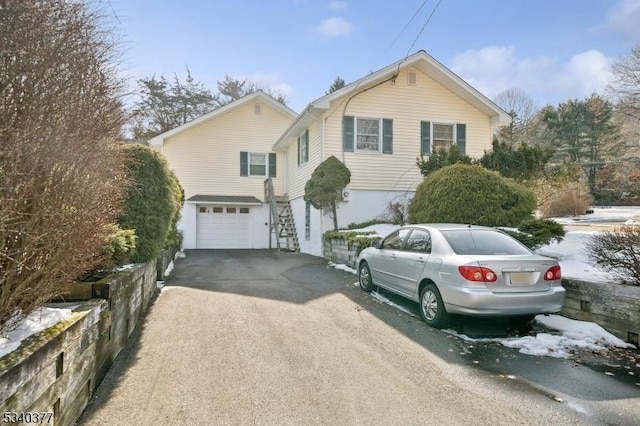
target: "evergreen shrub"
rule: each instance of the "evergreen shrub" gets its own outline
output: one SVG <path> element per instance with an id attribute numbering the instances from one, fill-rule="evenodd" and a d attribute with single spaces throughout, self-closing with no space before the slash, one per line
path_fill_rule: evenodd
<path id="1" fill-rule="evenodd" d="M 124 212 L 119 221 L 121 229 L 134 229 L 137 239 L 136 248 L 129 261 L 136 263 L 146 262 L 156 258 L 162 249 L 178 235 L 175 226 L 180 216 L 180 212 L 184 198 L 183 191 L 176 177 L 161 154 L 145 146 L 137 144 L 130 144 L 122 146 L 126 156 L 127 176 L 130 182 L 125 203 Z"/>
<path id="2" fill-rule="evenodd" d="M 536 198 L 532 191 L 519 184 L 515 180 L 503 177 L 497 172 L 487 170 L 477 165 L 456 164 L 445 167 L 429 174 L 417 188 L 415 195 L 409 206 L 409 223 L 463 223 L 488 226 L 505 226 L 516 227 L 524 221 L 531 218 L 536 207 Z"/>

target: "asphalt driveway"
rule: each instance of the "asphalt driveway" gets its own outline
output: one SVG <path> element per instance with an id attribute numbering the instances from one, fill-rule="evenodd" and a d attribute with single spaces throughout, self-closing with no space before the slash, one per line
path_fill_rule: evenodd
<path id="1" fill-rule="evenodd" d="M 179 259 L 162 292 L 108 374 L 78 424 L 88 425 L 157 424 L 350 424 L 593 424 L 597 423 L 550 398 L 547 393 L 456 361 L 460 351 L 450 337 L 391 307 L 380 304 L 354 286 L 355 276 L 329 267 L 325 260 L 306 255 L 263 251 L 202 251 L 188 251 L 185 259 Z"/>

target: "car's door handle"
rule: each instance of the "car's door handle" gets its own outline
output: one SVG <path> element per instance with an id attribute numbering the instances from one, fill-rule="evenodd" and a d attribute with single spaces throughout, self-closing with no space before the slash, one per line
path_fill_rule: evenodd
<path id="1" fill-rule="evenodd" d="M 423 258 L 418 258 L 417 261 L 419 263 L 424 263 L 425 261 L 425 259 Z"/>

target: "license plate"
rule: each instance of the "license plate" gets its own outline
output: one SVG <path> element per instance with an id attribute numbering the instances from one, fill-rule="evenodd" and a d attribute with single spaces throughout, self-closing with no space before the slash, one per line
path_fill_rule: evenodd
<path id="1" fill-rule="evenodd" d="M 527 272 L 513 272 L 511 273 L 510 274 L 510 281 L 511 285 L 518 286 L 525 286 L 530 285 L 530 274 Z"/>

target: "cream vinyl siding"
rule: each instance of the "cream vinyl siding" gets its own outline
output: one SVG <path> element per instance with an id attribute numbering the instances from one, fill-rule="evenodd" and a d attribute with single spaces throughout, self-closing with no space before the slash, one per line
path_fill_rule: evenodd
<path id="1" fill-rule="evenodd" d="M 185 191 L 185 199 L 197 194 L 220 195 L 237 195 L 254 196 L 260 200 L 264 199 L 264 177 L 240 177 L 240 151 L 261 154 L 270 154 L 272 145 L 291 123 L 292 119 L 258 100 L 242 106 L 178 134 L 165 140 L 162 151 L 177 176 Z M 284 155 L 279 151 L 276 155 L 276 168 L 277 175 L 274 179 L 274 189 L 279 196 L 283 191 Z M 260 114 L 256 113 L 255 104 L 260 104 Z"/>
<path id="2" fill-rule="evenodd" d="M 326 120 L 325 137 L 325 158 L 332 155 L 344 161 L 352 175 L 350 189 L 412 191 L 423 180 L 416 165 L 416 159 L 420 154 L 420 121 L 451 124 L 460 123 L 466 124 L 466 154 L 475 157 L 481 157 L 485 150 L 491 149 L 492 131 L 490 117 L 486 115 L 417 69 L 410 68 L 400 72 L 394 83 L 388 82 L 357 95 L 350 100 L 345 111 L 344 98 L 333 102 L 330 110 L 325 113 Z M 393 154 L 355 152 L 342 152 L 342 118 L 343 110 L 345 115 L 368 118 L 393 119 Z M 417 80 L 415 85 L 408 85 L 408 71 L 416 72 Z M 317 149 L 314 143 L 309 149 Z"/>
<path id="3" fill-rule="evenodd" d="M 288 147 L 289 153 L 288 157 L 289 161 L 288 167 L 289 191 L 289 200 L 304 196 L 304 188 L 311 175 L 317 166 L 323 161 L 321 158 L 321 127 L 320 123 L 316 122 L 309 127 L 309 161 L 298 166 L 297 161 L 297 138 Z"/>

